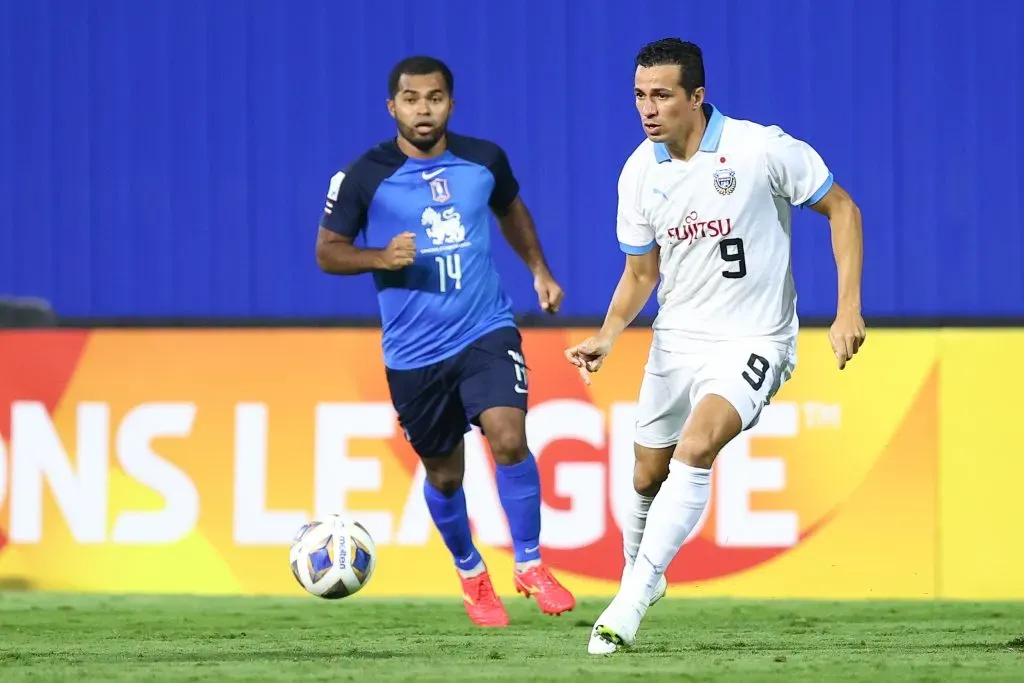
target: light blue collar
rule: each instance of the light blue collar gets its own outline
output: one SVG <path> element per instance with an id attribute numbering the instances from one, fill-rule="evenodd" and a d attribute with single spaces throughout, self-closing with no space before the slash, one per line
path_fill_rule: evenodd
<path id="1" fill-rule="evenodd" d="M 705 102 L 702 106 L 705 115 L 708 119 L 706 129 L 699 146 L 698 151 L 705 152 L 716 152 L 718 149 L 725 121 L 724 115 L 713 105 Z M 671 161 L 671 156 L 665 143 L 654 143 L 655 160 L 659 163 Z"/>

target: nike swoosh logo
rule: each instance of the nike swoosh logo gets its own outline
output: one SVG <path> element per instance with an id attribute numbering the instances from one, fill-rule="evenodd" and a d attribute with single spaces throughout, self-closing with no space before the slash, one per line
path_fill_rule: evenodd
<path id="1" fill-rule="evenodd" d="M 531 548 L 526 548 L 525 547 L 524 552 L 529 553 L 535 552 L 539 549 L 539 545 L 538 545 Z"/>
<path id="2" fill-rule="evenodd" d="M 424 180 L 430 180 L 438 176 L 446 170 L 442 168 L 435 171 L 429 172 L 423 172 L 421 175 Z"/>

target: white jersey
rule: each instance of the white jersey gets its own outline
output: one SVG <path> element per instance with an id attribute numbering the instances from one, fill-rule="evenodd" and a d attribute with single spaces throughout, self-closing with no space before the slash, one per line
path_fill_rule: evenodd
<path id="1" fill-rule="evenodd" d="M 711 105 L 704 104 L 709 121 L 698 151 L 688 162 L 671 158 L 664 145 L 645 140 L 626 161 L 618 182 L 617 236 L 624 253 L 642 254 L 659 245 L 661 282 L 658 289 L 659 311 L 654 325 L 656 346 L 679 349 L 696 343 L 754 337 L 784 339 L 796 336 L 798 322 L 790 253 L 791 205 L 810 205 L 820 200 L 832 185 L 832 176 L 822 159 L 811 146 L 786 134 L 779 128 L 726 117 Z"/>

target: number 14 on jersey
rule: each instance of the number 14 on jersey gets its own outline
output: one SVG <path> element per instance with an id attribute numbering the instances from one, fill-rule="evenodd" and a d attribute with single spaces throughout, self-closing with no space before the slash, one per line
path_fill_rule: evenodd
<path id="1" fill-rule="evenodd" d="M 443 255 L 434 256 L 438 268 L 440 283 L 439 288 L 442 293 L 452 290 L 461 290 L 462 273 L 461 264 L 461 258 L 459 252 Z"/>

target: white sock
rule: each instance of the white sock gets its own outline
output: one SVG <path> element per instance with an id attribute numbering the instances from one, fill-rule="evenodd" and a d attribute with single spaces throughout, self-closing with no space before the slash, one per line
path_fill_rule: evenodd
<path id="1" fill-rule="evenodd" d="M 648 511 L 646 526 L 632 571 L 623 587 L 634 597 L 649 599 L 659 579 L 701 517 L 709 497 L 710 469 L 695 468 L 672 458 L 668 476 Z"/>
<path id="2" fill-rule="evenodd" d="M 487 571 L 482 559 L 473 567 L 466 570 L 456 567 L 457 571 L 462 578 L 471 578 Z"/>
<path id="3" fill-rule="evenodd" d="M 541 559 L 536 559 L 523 562 L 515 562 L 515 571 L 518 573 L 522 573 L 535 566 L 542 564 Z"/>
<path id="4" fill-rule="evenodd" d="M 648 512 L 654 498 L 642 495 L 634 491 L 631 509 L 626 519 L 622 530 L 623 540 L 623 551 L 626 563 L 629 567 L 634 564 L 643 535 L 647 520 Z"/>

